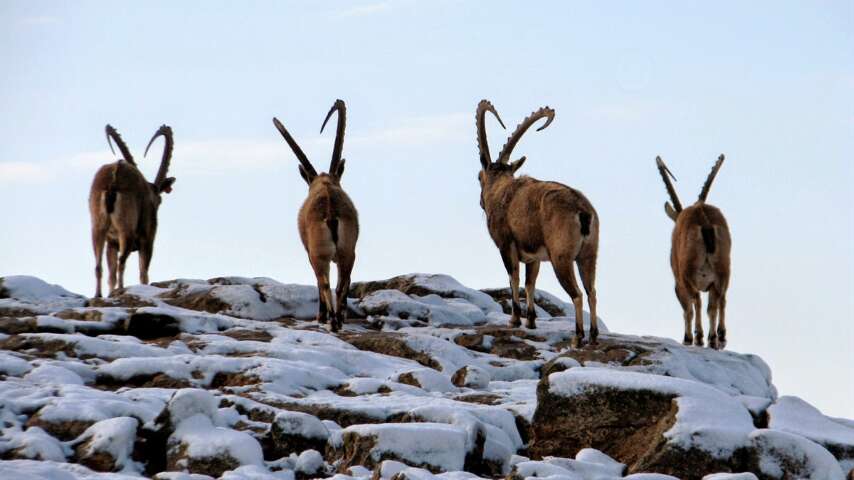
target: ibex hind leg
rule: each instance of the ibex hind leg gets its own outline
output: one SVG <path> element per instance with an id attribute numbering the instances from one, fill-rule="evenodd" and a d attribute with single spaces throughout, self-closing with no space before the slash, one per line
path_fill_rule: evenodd
<path id="1" fill-rule="evenodd" d="M 318 259 L 311 262 L 316 276 L 318 291 L 318 300 L 319 306 L 317 318 L 318 323 L 323 324 L 327 323 L 330 315 L 334 313 L 332 302 L 332 296 L 329 279 L 329 260 Z M 333 320 L 331 327 L 333 331 L 337 330 L 337 326 Z"/>
<path id="2" fill-rule="evenodd" d="M 693 301 L 695 315 L 694 320 L 694 346 L 704 346 L 704 336 L 702 322 L 702 300 L 699 292 L 694 294 Z"/>
<path id="3" fill-rule="evenodd" d="M 575 277 L 574 266 L 574 258 L 567 256 L 560 256 L 552 260 L 555 273 L 561 285 L 570 297 L 574 305 L 575 317 L 575 335 L 572 340 L 572 347 L 579 348 L 585 345 L 584 334 L 583 311 L 583 300 Z"/>
<path id="4" fill-rule="evenodd" d="M 708 343 L 709 347 L 716 350 L 721 348 L 720 347 L 717 331 L 717 321 L 719 308 L 718 301 L 718 295 L 712 290 L 710 290 L 708 298 L 707 313 L 709 320 Z"/>
<path id="5" fill-rule="evenodd" d="M 92 232 L 93 249 L 96 262 L 95 271 L 96 281 L 95 298 L 102 298 L 102 276 L 103 270 L 102 265 L 103 253 L 107 234 L 106 229 L 95 227 Z M 109 277 L 112 278 L 112 273 Z"/>
<path id="6" fill-rule="evenodd" d="M 727 344 L 727 333 L 725 321 L 726 301 L 726 292 L 724 291 L 719 294 L 718 301 L 718 321 L 717 332 L 719 348 L 724 349 Z"/>
<path id="7" fill-rule="evenodd" d="M 677 298 L 683 310 L 684 330 L 683 345 L 689 346 L 693 344 L 693 336 L 691 326 L 693 315 L 693 302 L 690 293 L 681 288 L 677 285 L 675 289 Z"/>
<path id="8" fill-rule="evenodd" d="M 540 264 L 539 260 L 534 262 L 526 263 L 526 271 L 525 284 L 527 309 L 526 324 L 526 328 L 532 329 L 536 329 L 536 307 L 535 302 L 536 282 L 539 271 Z"/>
<path id="9" fill-rule="evenodd" d="M 347 298 L 351 281 L 351 275 L 355 259 L 347 258 L 343 259 L 339 259 L 338 268 L 338 275 L 336 291 L 336 311 L 335 320 L 339 328 L 343 328 L 343 324 L 346 319 L 347 309 Z"/>
<path id="10" fill-rule="evenodd" d="M 107 249 L 106 253 L 108 269 L 108 279 L 109 291 L 112 292 L 116 288 L 118 264 L 118 245 L 113 242 L 107 242 Z"/>
<path id="11" fill-rule="evenodd" d="M 576 261 L 583 286 L 587 295 L 590 318 L 590 343 L 594 345 L 598 343 L 598 337 L 599 331 L 598 327 L 597 306 L 597 296 L 595 286 L 596 262 L 596 256 L 591 255 L 583 258 L 576 259 Z"/>
<path id="12" fill-rule="evenodd" d="M 521 307 L 519 301 L 519 284 L 520 280 L 519 275 L 520 271 L 518 253 L 514 245 L 501 250 L 502 261 L 508 274 L 512 300 L 511 309 L 512 307 L 511 319 L 508 326 L 515 328 L 521 326 Z"/>

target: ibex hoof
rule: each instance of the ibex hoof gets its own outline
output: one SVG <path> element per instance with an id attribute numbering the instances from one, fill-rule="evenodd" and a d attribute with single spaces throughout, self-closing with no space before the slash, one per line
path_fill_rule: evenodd
<path id="1" fill-rule="evenodd" d="M 717 350 L 719 349 L 719 345 L 717 336 L 711 335 L 710 335 L 708 339 L 708 347 L 712 349 Z"/>
<path id="2" fill-rule="evenodd" d="M 326 324 L 328 321 L 329 320 L 325 317 L 320 317 L 319 315 L 317 318 L 316 316 L 316 321 L 320 324 Z"/>
<path id="3" fill-rule="evenodd" d="M 520 327 L 521 326 L 521 322 L 519 318 L 515 316 L 512 316 L 509 322 L 509 327 L 514 328 Z"/>
<path id="4" fill-rule="evenodd" d="M 704 346 L 704 342 L 702 333 L 698 333 L 700 334 L 695 334 L 694 339 L 694 345 L 700 347 Z"/>
<path id="5" fill-rule="evenodd" d="M 536 329 L 536 321 L 533 319 L 527 319 L 525 325 L 526 328 L 529 329 Z"/>
<path id="6" fill-rule="evenodd" d="M 585 344 L 586 343 L 583 337 L 584 336 L 577 335 L 572 338 L 571 343 L 571 347 L 574 348 L 582 348 Z"/>
<path id="7" fill-rule="evenodd" d="M 691 346 L 693 343 L 693 337 L 689 334 L 685 334 L 683 338 L 683 345 L 687 346 Z"/>

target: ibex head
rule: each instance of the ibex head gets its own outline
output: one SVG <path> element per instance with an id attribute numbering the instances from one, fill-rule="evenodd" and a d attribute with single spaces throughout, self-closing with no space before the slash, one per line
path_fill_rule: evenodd
<path id="1" fill-rule="evenodd" d="M 517 170 L 527 161 L 525 155 L 511 162 L 510 157 L 514 148 L 526 131 L 538 121 L 544 117 L 548 120 L 536 131 L 541 131 L 550 125 L 554 118 L 555 111 L 548 107 L 543 107 L 535 111 L 521 122 L 516 128 L 514 132 L 509 136 L 496 160 L 492 160 L 489 149 L 485 127 L 486 112 L 492 113 L 504 129 L 506 128 L 493 105 L 487 100 L 480 100 L 476 112 L 477 140 L 481 165 L 482 169 L 479 173 L 479 180 L 481 187 L 481 207 L 484 208 L 483 191 L 499 177 L 512 177 Z"/>
<path id="2" fill-rule="evenodd" d="M 656 164 L 672 202 L 665 202 L 664 208 L 667 215 L 675 222 L 683 209 L 681 203 L 673 185 L 670 180 L 676 181 L 675 177 L 663 161 L 660 156 L 656 156 Z M 702 187 L 700 194 L 696 203 L 705 203 L 712 184 L 725 158 L 721 153 Z"/>
<path id="3" fill-rule="evenodd" d="M 322 125 L 320 132 L 322 133 L 333 113 L 338 112 L 337 128 L 331 160 L 328 173 L 318 173 L 294 139 L 280 121 L 274 117 L 273 123 L 293 151 L 300 163 L 299 167 L 300 175 L 310 187 L 317 180 L 338 184 L 344 172 L 346 159 L 341 158 L 342 154 L 346 121 L 346 106 L 343 100 L 337 99 L 330 109 Z"/>
<path id="4" fill-rule="evenodd" d="M 145 150 L 144 157 L 147 153 L 154 140 L 160 136 L 164 136 L 165 142 L 164 149 L 159 169 L 154 181 L 148 182 L 150 199 L 155 206 L 159 206 L 161 202 L 161 193 L 171 193 L 173 184 L 176 180 L 175 177 L 167 177 L 174 144 L 172 129 L 166 125 L 162 125 L 155 133 L 149 142 Z M 137 166 L 130 151 L 125 143 L 114 127 L 108 124 L 105 128 L 108 144 L 112 152 L 115 154 L 113 147 L 112 141 L 115 141 L 125 161 L 135 166 Z"/>

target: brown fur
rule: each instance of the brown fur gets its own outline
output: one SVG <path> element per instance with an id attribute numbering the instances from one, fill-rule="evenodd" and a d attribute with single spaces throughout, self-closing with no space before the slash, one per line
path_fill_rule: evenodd
<path id="1" fill-rule="evenodd" d="M 591 320 L 590 341 L 596 343 L 598 335 L 595 282 L 596 262 L 598 252 L 599 218 L 591 203 L 581 192 L 560 183 L 544 181 L 525 176 L 517 178 L 513 175 L 525 161 L 525 157 L 510 163 L 509 158 L 513 148 L 527 129 L 541 118 L 549 119 L 539 130 L 544 129 L 553 119 L 554 111 L 546 107 L 535 112 L 521 123 L 510 137 L 495 162 L 490 159 L 484 125 L 485 112 L 491 112 L 501 121 L 491 104 L 484 99 L 479 105 L 476 116 L 482 169 L 479 175 L 481 187 L 481 205 L 486 214 L 489 233 L 499 250 L 510 279 L 511 292 L 513 296 L 511 326 L 520 326 L 521 308 L 519 304 L 519 261 L 526 265 L 527 328 L 535 328 L 535 285 L 541 261 L 550 261 L 559 281 L 571 298 L 575 309 L 576 329 L 573 345 L 577 347 L 584 344 L 582 296 L 575 278 L 574 263 L 578 266 L 582 283 L 587 293 Z"/>
<path id="2" fill-rule="evenodd" d="M 358 215 L 355 206 L 340 185 L 340 180 L 344 170 L 345 160 L 341 158 L 346 118 L 346 107 L 343 101 L 337 100 L 327 116 L 324 125 L 334 111 L 338 113 L 338 126 L 329 174 L 323 173 L 318 174 L 305 155 L 282 124 L 274 117 L 274 124 L 291 147 L 300 162 L 300 174 L 309 186 L 308 195 L 299 212 L 298 219 L 298 230 L 317 280 L 319 298 L 318 323 L 326 323 L 331 318 L 331 330 L 338 331 L 343 325 L 347 308 L 346 300 L 350 285 L 351 275 L 355 260 L 355 250 L 359 232 Z M 334 301 L 332 295 L 329 277 L 330 261 L 338 265 L 338 279 Z"/>
<path id="3" fill-rule="evenodd" d="M 676 295 L 683 309 L 684 325 L 684 344 L 703 346 L 703 334 L 700 292 L 709 292 L 709 301 L 707 313 L 709 318 L 709 347 L 717 349 L 726 347 L 726 328 L 725 319 L 726 293 L 729 285 L 731 240 L 729 229 L 725 217 L 719 209 L 704 202 L 711 184 L 724 159 L 722 154 L 709 176 L 697 201 L 692 205 L 683 209 L 668 177 L 669 171 L 659 157 L 655 160 L 673 202 L 665 204 L 665 211 L 675 223 L 673 232 L 670 261 L 676 284 Z M 691 332 L 691 322 L 694 318 L 694 333 Z"/>
<path id="4" fill-rule="evenodd" d="M 123 278 L 127 258 L 132 251 L 139 251 L 140 283 L 148 284 L 148 271 L 153 252 L 154 241 L 157 229 L 157 215 L 163 191 L 169 193 L 176 178 L 165 176 L 171 154 L 171 128 L 163 126 L 151 140 L 161 135 L 167 136 L 167 148 L 164 153 L 158 178 L 155 183 L 149 183 L 138 169 L 127 147 L 112 127 L 107 125 L 107 137 L 116 140 L 125 158 L 99 168 L 93 180 L 89 197 L 89 207 L 92 224 L 92 240 L 96 263 L 96 298 L 101 298 L 102 259 L 105 245 L 107 255 L 109 292 L 124 287 Z"/>

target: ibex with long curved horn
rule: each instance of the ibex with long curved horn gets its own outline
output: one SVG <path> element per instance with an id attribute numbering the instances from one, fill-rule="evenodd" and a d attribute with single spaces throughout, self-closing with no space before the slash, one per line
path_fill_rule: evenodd
<path id="1" fill-rule="evenodd" d="M 118 133 L 110 124 L 105 127 L 109 147 L 114 154 L 112 139 L 116 143 L 123 157 L 116 162 L 102 166 L 96 173 L 90 191 L 89 206 L 92 223 L 92 240 L 96 263 L 96 298 L 101 297 L 102 255 L 106 244 L 110 294 L 117 288 L 124 288 L 123 279 L 126 261 L 131 252 L 138 251 L 140 283 L 148 284 L 148 271 L 153 252 L 154 241 L 157 229 L 157 216 L 162 193 L 170 193 L 176 178 L 167 176 L 173 148 L 173 136 L 171 128 L 165 125 L 161 126 L 151 139 L 145 151 L 146 156 L 150 145 L 160 136 L 164 136 L 165 144 L 160 166 L 154 182 L 148 182 L 138 168 L 129 149 Z"/>
<path id="2" fill-rule="evenodd" d="M 697 201 L 684 210 L 669 177 L 675 178 L 660 157 L 656 157 L 656 164 L 672 202 L 665 202 L 665 212 L 675 223 L 673 232 L 670 261 L 675 280 L 675 293 L 683 309 L 684 325 L 684 344 L 703 346 L 703 334 L 700 292 L 708 292 L 709 347 L 716 349 L 724 348 L 726 344 L 726 328 L 725 319 L 726 297 L 730 276 L 730 259 L 731 243 L 730 232 L 725 217 L 719 209 L 705 202 L 713 181 L 724 161 L 723 153 L 718 159 L 703 186 Z M 693 336 L 691 330 L 692 315 L 695 322 Z"/>
<path id="3" fill-rule="evenodd" d="M 331 330 L 336 333 L 344 324 L 347 306 L 346 300 L 350 285 L 350 279 L 355 260 L 355 249 L 359 233 L 358 216 L 355 206 L 340 185 L 346 161 L 342 157 L 346 118 L 346 106 L 342 100 L 336 100 L 322 124 L 321 133 L 332 114 L 337 112 L 337 127 L 329 173 L 318 173 L 294 139 L 278 119 L 274 117 L 273 122 L 300 162 L 299 169 L 301 175 L 309 187 L 308 195 L 299 212 L 298 219 L 298 230 L 317 280 L 319 295 L 319 308 L 317 319 L 319 323 L 325 323 L 331 319 Z M 335 300 L 333 300 L 329 278 L 330 262 L 336 262 L 338 269 L 338 275 Z"/>
<path id="4" fill-rule="evenodd" d="M 581 192 L 560 183 L 539 180 L 526 176 L 515 178 L 514 173 L 524 164 L 526 156 L 510 163 L 510 154 L 525 132 L 539 120 L 547 120 L 537 131 L 545 129 L 554 119 L 555 111 L 547 107 L 537 110 L 521 122 L 507 141 L 494 163 L 490 155 L 484 123 L 487 111 L 492 113 L 503 127 L 503 123 L 490 102 L 482 100 L 476 109 L 477 138 L 481 167 L 479 178 L 481 189 L 481 206 L 486 214 L 489 233 L 499 250 L 510 280 L 512 295 L 512 312 L 510 327 L 520 326 L 521 308 L 519 302 L 519 261 L 526 264 L 525 284 L 527 309 L 526 327 L 535 329 L 535 285 L 541 261 L 550 261 L 561 285 L 571 298 L 575 309 L 576 328 L 572 344 L 577 347 L 584 345 L 582 298 L 575 276 L 573 264 L 577 264 L 582 282 L 587 294 L 591 320 L 590 341 L 595 344 L 598 336 L 595 279 L 599 231 L 599 218 L 593 206 Z"/>

